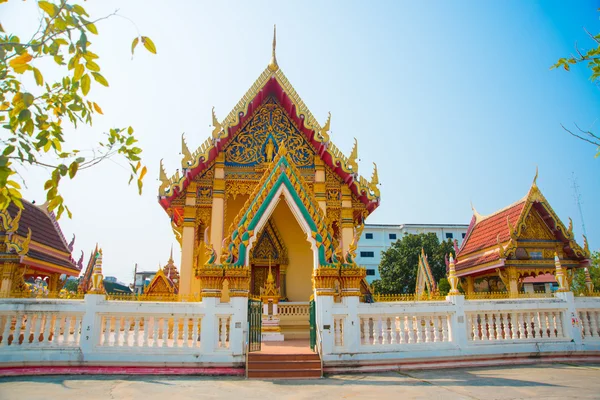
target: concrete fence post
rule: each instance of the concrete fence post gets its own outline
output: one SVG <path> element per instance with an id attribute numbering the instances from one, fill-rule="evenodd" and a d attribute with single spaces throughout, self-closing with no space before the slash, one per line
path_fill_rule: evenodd
<path id="1" fill-rule="evenodd" d="M 360 321 L 358 313 L 358 308 L 360 297 L 356 296 L 348 296 L 344 298 L 344 303 L 346 307 L 347 316 L 345 320 L 344 328 L 343 332 L 344 348 L 351 350 L 349 351 L 356 350 L 360 345 Z"/>
<path id="2" fill-rule="evenodd" d="M 232 307 L 232 314 L 230 324 L 230 348 L 234 356 L 239 355 L 243 355 L 245 350 L 245 337 L 244 333 L 247 329 L 248 297 L 233 297 L 229 300 Z"/>
<path id="3" fill-rule="evenodd" d="M 80 348 L 84 359 L 94 351 L 95 346 L 99 345 L 102 332 L 101 316 L 98 313 L 98 305 L 105 300 L 105 295 L 101 294 L 86 294 L 84 298 L 85 308 L 85 312 L 83 316 L 81 328 Z"/>
<path id="4" fill-rule="evenodd" d="M 450 295 L 446 297 L 447 301 L 452 303 L 455 307 L 454 312 L 450 316 L 450 337 L 452 342 L 460 349 L 465 349 L 468 344 L 466 328 L 466 317 L 464 307 L 465 303 L 465 299 L 464 295 Z"/>
<path id="5" fill-rule="evenodd" d="M 218 299 L 214 297 L 207 297 L 202 299 L 202 302 L 205 308 L 201 323 L 201 335 L 200 352 L 203 354 L 207 354 L 214 353 L 217 346 L 219 325 L 216 309 L 216 303 Z"/>
<path id="6" fill-rule="evenodd" d="M 322 344 L 322 350 L 323 354 L 332 354 L 334 345 L 334 327 L 332 314 L 333 302 L 333 296 L 323 296 L 315 296 L 316 310 L 316 329 L 321 332 Z M 318 344 L 318 335 L 317 337 L 317 346 Z"/>
<path id="7" fill-rule="evenodd" d="M 583 343 L 581 331 L 582 321 L 580 321 L 576 307 L 573 292 L 570 291 L 566 292 L 556 292 L 555 297 L 561 299 L 566 302 L 567 307 L 564 311 L 562 318 L 563 324 L 563 333 L 576 345 L 577 349 L 581 349 Z"/>

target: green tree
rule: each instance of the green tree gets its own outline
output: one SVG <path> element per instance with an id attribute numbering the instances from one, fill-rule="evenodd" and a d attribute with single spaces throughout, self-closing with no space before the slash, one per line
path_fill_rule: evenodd
<path id="1" fill-rule="evenodd" d="M 64 286 L 64 289 L 70 292 L 77 292 L 78 287 L 79 283 L 79 279 L 70 279 L 68 280 L 67 280 Z"/>
<path id="2" fill-rule="evenodd" d="M 92 125 L 93 117 L 102 113 L 101 107 L 88 96 L 95 85 L 110 86 L 107 80 L 100 72 L 99 56 L 92 51 L 90 38 L 98 34 L 97 22 L 115 16 L 116 12 L 105 17 L 93 19 L 81 5 L 71 3 L 66 0 L 55 2 L 37 1 L 41 14 L 37 31 L 33 32 L 29 40 L 24 40 L 0 27 L 0 129 L 0 142 L 3 148 L 0 158 L 0 212 L 13 202 L 22 208 L 20 186 L 27 181 L 26 173 L 39 173 L 29 167 L 40 167 L 49 174 L 44 186 L 50 211 L 55 210 L 59 218 L 65 211 L 71 216 L 59 191 L 60 180 L 68 176 L 72 180 L 79 171 L 93 166 L 110 157 L 119 156 L 125 159 L 131 167 L 129 182 L 136 178 L 139 192 L 147 169 L 140 164 L 142 148 L 137 147 L 132 127 L 110 129 L 94 151 L 92 157 L 86 157 L 77 149 L 71 149 L 64 130 L 65 126 Z M 156 54 L 155 44 L 147 37 L 140 35 L 134 39 L 131 48 L 132 54 L 138 43 L 142 43 L 149 52 Z M 49 70 L 58 71 L 60 78 L 52 81 L 47 80 Z M 55 66 L 43 61 L 48 59 L 53 61 Z"/>
<path id="3" fill-rule="evenodd" d="M 427 233 L 415 235 L 410 234 L 403 237 L 397 241 L 387 250 L 382 252 L 382 259 L 379 268 L 381 279 L 373 282 L 373 286 L 376 293 L 389 294 L 409 294 L 414 293 L 416 284 L 416 278 L 419 257 L 422 247 L 428 256 L 428 260 L 434 279 L 438 282 L 446 276 L 446 267 L 444 257 L 453 251 L 453 245 L 451 239 L 440 243 L 435 233 Z"/>
<path id="4" fill-rule="evenodd" d="M 596 291 L 600 290 L 600 251 L 594 251 L 591 255 L 591 264 L 588 268 L 589 273 L 591 278 L 594 285 L 594 290 Z M 572 282 L 572 290 L 575 292 L 581 292 L 586 290 L 585 281 L 585 273 L 584 269 L 578 269 L 576 272 Z"/>
<path id="5" fill-rule="evenodd" d="M 585 64 L 591 71 L 590 80 L 598 86 L 600 83 L 600 34 L 594 35 L 584 28 L 584 30 L 589 37 L 592 47 L 587 50 L 580 49 L 576 42 L 575 47 L 576 53 L 568 57 L 560 58 L 550 69 L 562 68 L 566 71 L 570 71 L 572 65 Z M 569 129 L 560 124 L 565 131 L 581 140 L 596 146 L 597 150 L 595 157 L 600 156 L 600 136 L 592 131 L 583 129 L 576 124 L 573 124 L 577 130 Z"/>

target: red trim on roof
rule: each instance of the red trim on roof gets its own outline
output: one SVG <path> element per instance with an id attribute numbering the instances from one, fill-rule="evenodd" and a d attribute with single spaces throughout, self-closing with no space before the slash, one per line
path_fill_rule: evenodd
<path id="1" fill-rule="evenodd" d="M 249 104 L 247 113 L 244 115 L 240 115 L 239 124 L 228 128 L 228 137 L 217 141 L 216 146 L 210 150 L 208 160 L 201 159 L 199 165 L 191 170 L 185 170 L 185 178 L 183 182 L 181 190 L 175 189 L 173 193 L 167 197 L 160 197 L 159 202 L 166 211 L 170 206 L 171 202 L 181 193 L 185 191 L 190 182 L 198 175 L 206 170 L 219 153 L 223 150 L 245 123 L 268 96 L 275 96 L 278 102 L 285 110 L 290 118 L 295 122 L 296 126 L 313 146 L 316 152 L 329 167 L 350 187 L 352 191 L 363 204 L 365 204 L 369 213 L 375 210 L 379 206 L 379 201 L 369 200 L 366 193 L 359 193 L 355 185 L 351 185 L 354 181 L 355 177 L 351 174 L 344 171 L 339 164 L 334 164 L 332 157 L 327 151 L 327 144 L 319 142 L 315 139 L 315 131 L 307 128 L 304 123 L 304 115 L 298 115 L 295 106 L 275 77 L 271 77 L 269 80 Z M 182 215 L 173 216 L 178 220 Z"/>

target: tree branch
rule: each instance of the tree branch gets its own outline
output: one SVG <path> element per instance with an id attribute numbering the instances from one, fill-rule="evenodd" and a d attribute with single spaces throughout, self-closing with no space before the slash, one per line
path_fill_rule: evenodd
<path id="1" fill-rule="evenodd" d="M 596 142 L 588 139 L 584 137 L 572 132 L 571 130 L 567 129 L 564 125 L 560 124 L 563 129 L 571 135 L 596 146 L 600 146 L 600 141 Z M 595 136 L 592 134 L 593 137 L 597 137 Z"/>

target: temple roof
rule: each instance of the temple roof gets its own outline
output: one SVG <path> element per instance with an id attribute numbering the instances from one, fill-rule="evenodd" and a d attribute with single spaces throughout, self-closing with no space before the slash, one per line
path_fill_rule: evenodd
<path id="1" fill-rule="evenodd" d="M 562 223 L 538 188 L 535 179 L 526 197 L 488 216 L 483 216 L 473 209 L 474 214 L 462 244 L 456 255 L 456 270 L 461 271 L 477 266 L 499 267 L 503 266 L 503 261 L 515 251 L 518 241 L 526 227 L 525 220 L 530 213 L 536 211 L 556 242 L 562 242 L 565 253 L 569 258 L 583 262 L 589 257 L 589 251 L 585 235 L 583 248 L 575 242 L 571 223 L 568 228 Z"/>
<path id="2" fill-rule="evenodd" d="M 30 240 L 27 247 L 19 254 L 23 263 L 47 272 L 65 273 L 70 276 L 79 274 L 79 269 L 71 256 L 73 242 L 68 244 L 52 212 L 48 212 L 45 205 L 39 206 L 22 199 L 23 209 L 19 209 L 14 203 L 10 204 L 5 212 L 6 218 L 11 220 L 10 224 L 16 225 L 16 230 L 13 231 L 16 236 L 26 238 L 31 231 Z"/>
<path id="3" fill-rule="evenodd" d="M 184 157 L 182 161 L 182 175 L 178 172 L 168 179 L 161 162 L 160 178 L 159 203 L 167 211 L 172 201 L 183 192 L 195 177 L 207 169 L 252 115 L 268 96 L 273 96 L 279 105 L 283 107 L 298 128 L 323 160 L 349 187 L 370 213 L 380 204 L 376 165 L 370 182 L 358 174 L 356 143 L 350 157 L 346 157 L 330 140 L 329 133 L 330 118 L 322 128 L 278 66 L 274 48 L 271 62 L 226 118 L 220 123 L 213 114 L 213 123 L 214 127 L 212 135 L 193 153 L 188 150 L 184 140 L 182 144 Z"/>

